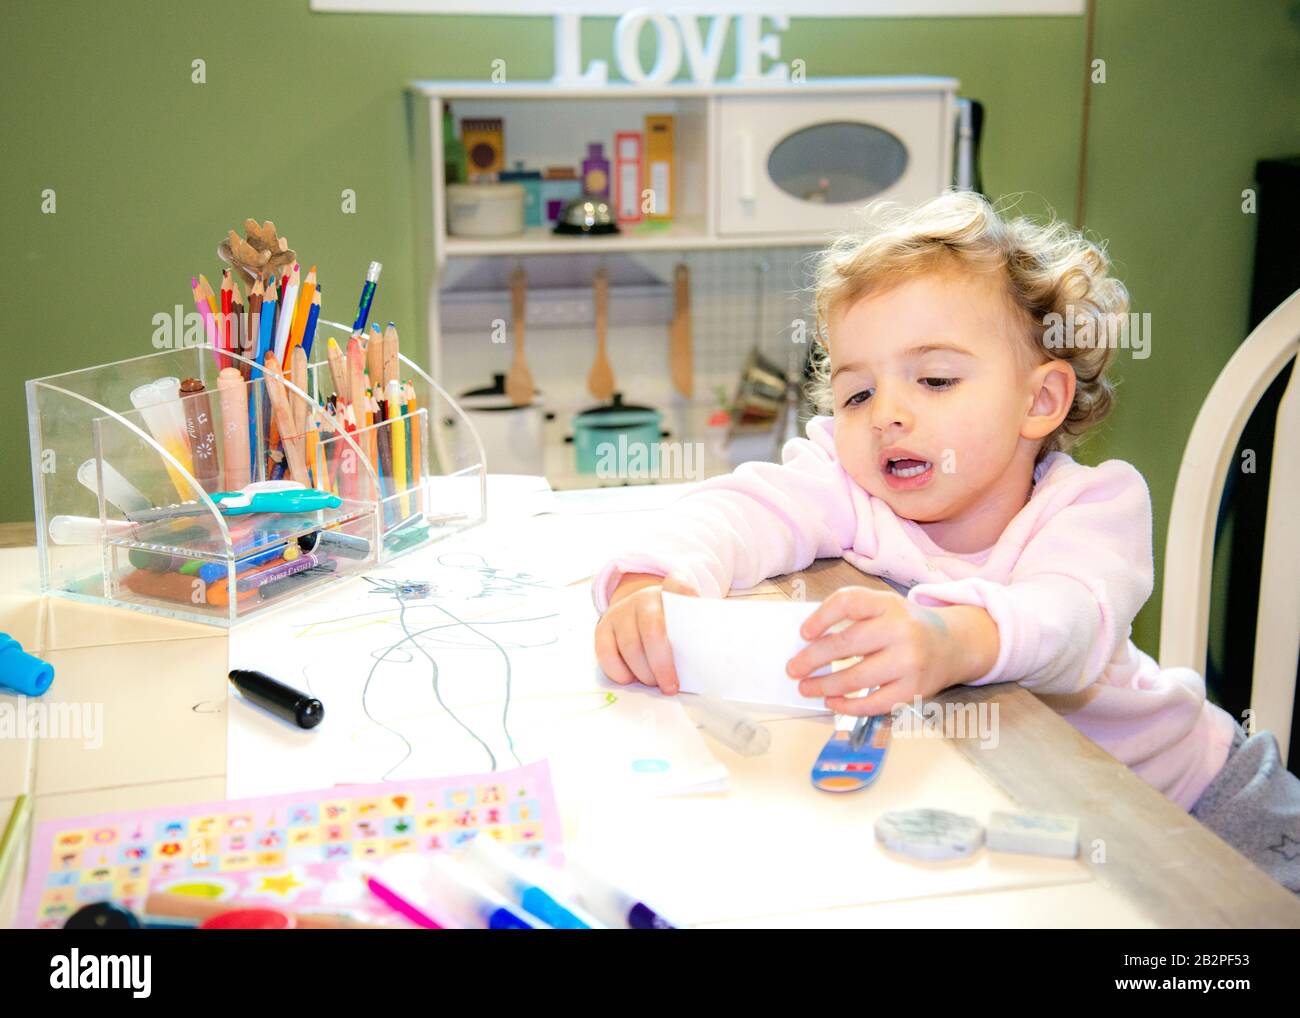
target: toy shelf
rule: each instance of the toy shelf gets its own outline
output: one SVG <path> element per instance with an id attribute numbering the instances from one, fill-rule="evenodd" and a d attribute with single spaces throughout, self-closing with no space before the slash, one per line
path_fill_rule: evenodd
<path id="1" fill-rule="evenodd" d="M 613 82 L 601 85 L 548 82 L 413 81 L 409 85 L 416 170 L 417 217 L 425 224 L 432 257 L 427 277 L 419 281 L 426 294 L 430 373 L 444 379 L 442 303 L 448 260 L 546 255 L 670 253 L 702 250 L 816 247 L 857 224 L 854 214 L 870 197 L 911 204 L 939 193 L 953 181 L 957 80 L 943 76 L 883 76 L 754 82 L 676 83 L 652 86 Z M 555 234 L 545 220 L 511 236 L 458 236 L 449 232 L 443 121 L 444 103 L 458 121 L 500 121 L 502 170 L 541 171 L 541 193 L 547 204 L 560 201 L 558 191 L 545 198 L 550 168 L 580 169 L 586 145 L 601 142 L 611 167 L 611 193 L 619 176 L 612 144 L 618 132 L 642 130 L 646 116 L 672 116 L 670 219 L 621 224 L 616 235 Z M 644 195 L 650 170 L 644 169 L 639 183 Z"/>

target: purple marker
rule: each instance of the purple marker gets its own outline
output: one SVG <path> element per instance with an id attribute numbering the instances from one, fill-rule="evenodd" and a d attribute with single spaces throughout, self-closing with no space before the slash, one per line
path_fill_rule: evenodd
<path id="1" fill-rule="evenodd" d="M 652 929 L 677 929 L 676 924 L 670 922 L 661 914 L 631 894 L 615 886 L 580 864 L 569 859 L 565 869 L 573 884 L 580 901 L 593 915 L 613 928 Z"/>

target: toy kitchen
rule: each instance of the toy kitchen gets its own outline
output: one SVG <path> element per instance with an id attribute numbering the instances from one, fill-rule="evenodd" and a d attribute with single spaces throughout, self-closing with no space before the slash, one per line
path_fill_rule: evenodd
<path id="1" fill-rule="evenodd" d="M 813 258 L 836 234 L 866 225 L 862 207 L 876 198 L 913 205 L 953 185 L 971 187 L 979 106 L 956 97 L 957 80 L 938 77 L 812 78 L 797 61 L 780 62 L 780 19 L 737 16 L 734 78 L 714 81 L 727 19 L 720 15 L 702 41 L 698 20 L 641 10 L 622 16 L 615 29 L 614 52 L 623 81 L 613 81 L 604 61 L 582 62 L 574 17 L 556 15 L 556 77 L 550 81 L 412 82 L 420 226 L 433 250 L 426 279 L 430 371 L 474 422 L 491 472 L 545 475 L 554 489 L 692 480 L 728 471 L 743 460 L 778 459 L 785 440 L 799 435 L 812 412 L 802 392 L 815 337 L 809 288 Z M 468 430 L 448 418 L 433 422 L 435 445 L 464 460 Z M 657 58 L 647 71 L 637 41 L 645 28 L 657 37 Z"/>

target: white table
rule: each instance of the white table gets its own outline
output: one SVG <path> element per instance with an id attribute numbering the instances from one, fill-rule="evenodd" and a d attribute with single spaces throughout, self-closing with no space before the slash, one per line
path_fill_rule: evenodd
<path id="1" fill-rule="evenodd" d="M 995 699 L 1001 710 L 1000 746 L 990 750 L 955 741 L 895 741 L 887 769 L 868 795 L 897 795 L 911 776 L 931 774 L 937 797 L 956 787 L 985 805 L 1046 809 L 1080 816 L 1084 848 L 1101 839 L 1107 846 L 1107 862 L 1044 859 L 983 853 L 979 865 L 992 867 L 1015 886 L 955 894 L 942 868 L 918 883 L 895 869 L 899 893 L 862 892 L 832 903 L 810 890 L 815 907 L 800 908 L 798 861 L 766 875 L 781 888 L 774 910 L 761 899 L 741 905 L 718 904 L 727 913 L 700 925 L 861 927 L 866 926 L 1300 926 L 1300 902 L 1223 842 L 1095 746 L 1026 691 L 1013 685 L 960 690 L 965 699 Z M 0 627 L 55 664 L 57 679 L 44 700 L 102 710 L 102 746 L 75 740 L 0 740 L 0 819 L 22 791 L 35 796 L 34 821 L 226 797 L 227 634 L 216 628 L 37 596 L 35 550 L 0 549 L 0 572 L 8 581 L 0 595 Z M 698 832 L 719 816 L 727 821 L 713 841 L 722 845 L 730 832 L 761 832 L 778 816 L 798 815 L 819 834 L 817 844 L 847 868 L 876 850 L 863 809 L 810 788 L 807 769 L 830 732 L 825 718 L 791 718 L 770 722 L 774 745 L 767 755 L 749 759 L 710 743 L 732 775 L 729 794 L 657 799 L 621 828 L 626 838 L 653 840 L 657 832 Z M 594 818 L 561 802 L 566 838 L 614 852 L 634 849 L 614 844 L 609 818 Z M 844 563 L 822 562 L 800 576 L 811 600 L 846 582 L 868 582 Z M 0 897 L 0 920 L 9 925 L 20 887 L 13 879 Z M 795 577 L 786 577 L 749 596 L 787 597 Z M 725 849 L 744 864 L 744 842 Z M 0 694 L 0 704 L 21 707 L 21 698 Z"/>

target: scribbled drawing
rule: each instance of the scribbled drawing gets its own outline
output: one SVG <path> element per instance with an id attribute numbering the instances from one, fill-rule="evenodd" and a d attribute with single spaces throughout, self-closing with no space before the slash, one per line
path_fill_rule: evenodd
<path id="1" fill-rule="evenodd" d="M 338 625 L 353 630 L 361 626 L 397 626 L 401 638 L 370 651 L 371 662 L 360 692 L 360 708 L 371 725 L 388 733 L 402 745 L 401 756 L 385 769 L 379 780 L 388 781 L 414 756 L 415 746 L 394 720 L 377 715 L 372 708 L 372 691 L 397 667 L 423 662 L 437 709 L 426 712 L 404 711 L 400 720 L 405 728 L 415 721 L 435 716 L 450 718 L 485 754 L 489 770 L 496 771 L 502 766 L 489 741 L 462 718 L 463 711 L 489 702 L 500 704 L 500 729 L 514 764 L 521 764 L 509 722 L 515 693 L 512 651 L 550 645 L 559 641 L 554 625 L 558 611 L 532 616 L 465 620 L 440 601 L 444 599 L 480 600 L 486 598 L 527 596 L 552 587 L 541 578 L 525 572 L 499 568 L 475 552 L 445 552 L 437 561 L 442 570 L 432 581 L 369 575 L 363 577 L 375 595 L 393 601 L 396 609 L 370 613 L 350 613 L 342 618 L 317 620 L 298 626 L 298 637 L 336 634 Z M 436 654 L 439 649 L 481 649 L 500 657 L 501 666 L 499 692 L 488 701 L 452 708 L 442 696 L 442 667 Z M 331 679 L 331 662 L 322 662 L 315 670 L 309 663 L 301 670 L 309 693 L 319 695 L 313 687 L 313 671 L 320 670 Z M 413 621 L 414 613 L 436 613 L 429 625 L 417 626 Z M 392 677 L 409 682 L 409 673 Z M 606 703 L 615 702 L 611 693 Z"/>
<path id="2" fill-rule="evenodd" d="M 1300 840 L 1293 838 L 1285 832 L 1281 832 L 1281 837 L 1277 844 L 1267 846 L 1269 850 L 1281 854 L 1288 862 L 1300 856 Z"/>
<path id="3" fill-rule="evenodd" d="M 500 595 L 521 596 L 552 588 L 544 579 L 528 573 L 503 569 L 493 566 L 478 552 L 446 552 L 438 557 L 439 564 L 449 568 L 466 570 L 478 577 L 481 587 L 478 597 L 490 597 Z"/>

